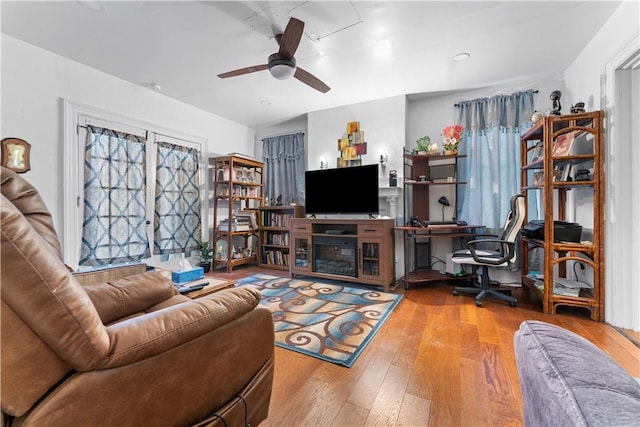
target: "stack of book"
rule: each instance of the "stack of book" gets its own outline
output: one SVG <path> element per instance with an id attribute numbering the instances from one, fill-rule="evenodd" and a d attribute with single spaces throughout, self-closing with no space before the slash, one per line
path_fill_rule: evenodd
<path id="1" fill-rule="evenodd" d="M 238 216 L 231 219 L 231 228 L 229 225 L 229 219 L 223 219 L 220 223 L 218 227 L 219 231 L 247 231 L 251 230 L 251 222 L 250 217 L 246 216 Z"/>

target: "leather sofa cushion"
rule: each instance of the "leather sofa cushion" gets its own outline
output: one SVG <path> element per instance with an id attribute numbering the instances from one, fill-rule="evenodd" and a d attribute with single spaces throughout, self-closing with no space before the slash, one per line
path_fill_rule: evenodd
<path id="1" fill-rule="evenodd" d="M 99 283 L 82 286 L 95 306 L 104 324 L 110 323 L 116 320 L 124 318 L 138 312 L 146 312 L 148 308 L 167 300 L 178 294 L 176 289 L 167 277 L 155 271 L 129 276 L 108 282 Z"/>

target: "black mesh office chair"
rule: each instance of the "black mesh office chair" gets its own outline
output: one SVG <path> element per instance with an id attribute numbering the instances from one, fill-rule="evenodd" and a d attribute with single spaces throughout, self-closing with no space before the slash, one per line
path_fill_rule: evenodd
<path id="1" fill-rule="evenodd" d="M 459 292 L 467 292 L 477 294 L 475 301 L 476 306 L 481 307 L 483 298 L 489 295 L 508 302 L 510 306 L 515 307 L 517 303 L 517 299 L 511 296 L 511 291 L 507 289 L 491 289 L 488 271 L 490 267 L 506 267 L 516 261 L 516 239 L 523 223 L 525 212 L 525 200 L 523 195 L 517 194 L 512 197 L 510 203 L 511 207 L 506 219 L 501 237 L 480 237 L 467 243 L 468 249 L 455 252 L 451 260 L 458 264 L 466 264 L 471 265 L 481 270 L 481 279 L 479 287 L 455 287 L 452 294 L 457 296 Z M 492 243 L 497 249 L 488 250 L 480 248 Z"/>

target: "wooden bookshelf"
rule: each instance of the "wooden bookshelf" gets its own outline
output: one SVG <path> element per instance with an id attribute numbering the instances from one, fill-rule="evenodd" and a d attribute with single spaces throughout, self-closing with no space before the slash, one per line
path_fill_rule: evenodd
<path id="1" fill-rule="evenodd" d="M 305 214 L 304 206 L 264 206 L 259 209 L 259 237 L 258 262 L 261 267 L 282 270 L 290 270 L 290 234 L 291 218 L 303 218 Z"/>

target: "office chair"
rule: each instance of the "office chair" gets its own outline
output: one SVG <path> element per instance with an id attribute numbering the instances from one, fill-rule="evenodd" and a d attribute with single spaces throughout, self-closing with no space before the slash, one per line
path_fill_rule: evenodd
<path id="1" fill-rule="evenodd" d="M 511 208 L 508 214 L 500 237 L 493 236 L 484 238 L 480 237 L 467 243 L 468 249 L 455 252 L 452 258 L 453 263 L 472 265 L 481 271 L 480 287 L 455 287 L 452 294 L 457 296 L 459 292 L 465 292 L 477 294 L 475 301 L 476 306 L 481 307 L 483 299 L 489 295 L 508 302 L 511 307 L 516 307 L 517 299 L 511 296 L 511 291 L 507 289 L 491 289 L 488 271 L 490 267 L 505 267 L 516 261 L 516 238 L 524 220 L 525 210 L 525 200 L 523 195 L 517 194 L 512 197 L 510 203 Z M 488 243 L 496 244 L 497 249 L 493 250 L 480 249 L 479 247 Z"/>

